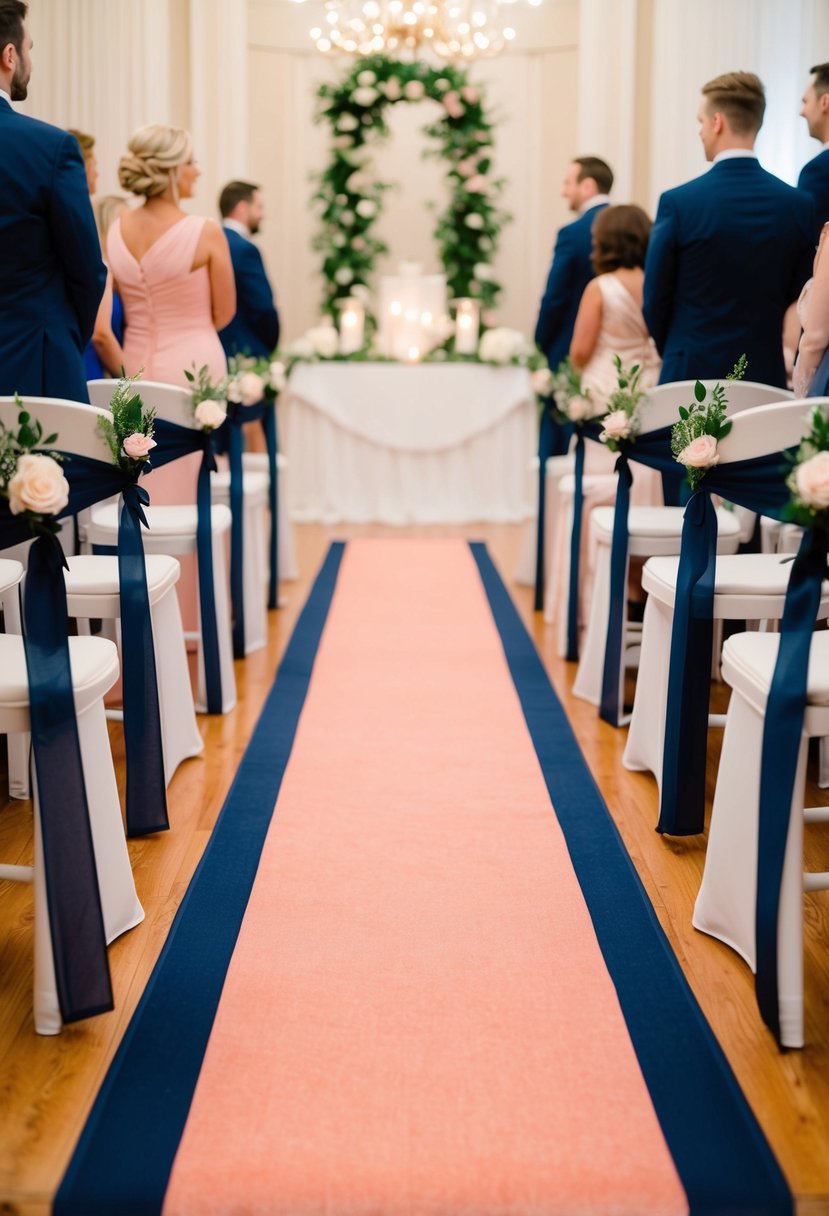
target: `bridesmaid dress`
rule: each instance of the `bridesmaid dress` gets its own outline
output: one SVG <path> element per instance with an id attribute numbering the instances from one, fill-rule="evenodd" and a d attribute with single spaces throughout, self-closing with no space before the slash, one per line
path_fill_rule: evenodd
<path id="1" fill-rule="evenodd" d="M 138 261 L 124 244 L 119 216 L 108 232 L 107 257 L 123 304 L 125 325 L 124 360 L 127 375 L 141 374 L 142 379 L 188 387 L 185 371 L 206 365 L 214 383 L 227 376 L 226 357 L 213 324 L 208 266 L 193 269 L 193 259 L 207 218 L 187 215 L 167 230 Z M 155 506 L 195 502 L 201 456 L 195 453 L 141 478 Z M 185 630 L 196 627 L 196 587 L 195 558 L 182 558 L 182 576 L 178 588 Z"/>

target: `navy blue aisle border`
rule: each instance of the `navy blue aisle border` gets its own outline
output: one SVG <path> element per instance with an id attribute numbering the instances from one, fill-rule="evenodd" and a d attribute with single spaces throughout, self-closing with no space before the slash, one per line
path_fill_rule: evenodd
<path id="1" fill-rule="evenodd" d="M 483 543 L 469 545 L 480 573 L 547 787 L 596 931 L 656 1113 L 687 1196 L 692 1216 L 789 1216 L 794 1206 L 786 1181 L 749 1106 L 686 981 L 588 767 L 535 648 Z"/>
<path id="2" fill-rule="evenodd" d="M 52 1207 L 57 1216 L 141 1216 L 160 1213 L 173 1163 L 186 1121 L 229 964 L 243 918 L 304 702 L 322 631 L 326 621 L 345 546 L 332 544 L 295 628 L 270 693 L 209 842 L 180 907 L 157 964 L 103 1084 Z"/>

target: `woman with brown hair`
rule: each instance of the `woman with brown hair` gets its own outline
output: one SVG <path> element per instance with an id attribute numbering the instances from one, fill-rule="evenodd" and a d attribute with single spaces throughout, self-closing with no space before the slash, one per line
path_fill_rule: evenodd
<path id="1" fill-rule="evenodd" d="M 643 368 L 640 385 L 644 389 L 655 385 L 659 377 L 660 360 L 642 315 L 642 297 L 645 257 L 652 223 L 643 209 L 635 205 L 615 205 L 603 209 L 596 217 L 592 230 L 593 246 L 592 261 L 596 275 L 583 292 L 569 352 L 572 362 L 580 370 L 583 388 L 589 390 L 595 413 L 600 413 L 618 381 L 613 355 L 618 355 L 626 368 L 637 363 Z"/>

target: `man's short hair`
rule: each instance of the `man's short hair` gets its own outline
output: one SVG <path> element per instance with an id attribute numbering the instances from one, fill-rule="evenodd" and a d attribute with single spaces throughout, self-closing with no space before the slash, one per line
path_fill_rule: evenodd
<path id="1" fill-rule="evenodd" d="M 609 194 L 612 188 L 614 178 L 612 171 L 605 161 L 597 157 L 587 156 L 574 158 L 573 163 L 580 166 L 577 181 L 580 182 L 588 178 L 593 179 L 596 183 L 598 192 L 602 194 Z"/>
<path id="2" fill-rule="evenodd" d="M 829 91 L 829 63 L 824 63 L 811 67 L 809 70 L 815 77 L 814 83 L 815 93 L 819 96 Z"/>
<path id="3" fill-rule="evenodd" d="M 28 5 L 26 0 L 0 0 L 0 53 L 9 43 L 13 44 L 18 54 L 22 51 L 24 32 L 24 23 L 27 17 Z"/>
<path id="4" fill-rule="evenodd" d="M 243 181 L 232 181 L 225 186 L 221 192 L 219 199 L 219 208 L 222 218 L 226 218 L 231 215 L 233 211 L 240 202 L 252 202 L 254 193 L 261 189 L 258 185 Z"/>
<path id="5" fill-rule="evenodd" d="M 759 77 L 750 72 L 736 71 L 721 75 L 705 84 L 702 89 L 709 112 L 721 112 L 726 119 L 732 131 L 738 135 L 755 135 L 762 126 L 766 104 L 764 85 Z"/>

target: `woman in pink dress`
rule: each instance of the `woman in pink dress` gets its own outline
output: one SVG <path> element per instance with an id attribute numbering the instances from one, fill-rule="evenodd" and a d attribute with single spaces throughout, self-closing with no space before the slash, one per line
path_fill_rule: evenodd
<path id="1" fill-rule="evenodd" d="M 235 283 L 227 241 L 215 220 L 185 214 L 179 201 L 192 197 L 199 172 L 188 131 L 153 123 L 136 130 L 118 167 L 121 187 L 144 200 L 141 205 L 119 216 L 108 231 L 107 252 L 115 288 L 123 303 L 125 319 L 124 364 L 128 376 L 141 373 L 142 378 L 187 387 L 186 371 L 206 365 L 214 382 L 224 379 L 228 366 L 217 332 L 230 322 L 236 309 Z M 154 505 L 195 502 L 200 455 L 185 457 L 143 478 Z M 195 575 L 183 562 L 180 596 L 186 628 L 192 627 L 195 611 Z"/>
<path id="2" fill-rule="evenodd" d="M 617 373 L 613 356 L 618 354 L 626 370 L 638 363 L 642 369 L 640 387 L 647 390 L 658 382 L 661 362 L 642 315 L 643 270 L 651 226 L 650 218 L 636 205 L 614 205 L 599 211 L 592 229 L 593 250 L 591 259 L 597 276 L 586 286 L 578 311 L 569 354 L 573 365 L 580 371 L 582 388 L 588 391 L 595 415 L 605 413 L 608 399 L 617 386 Z M 615 454 L 601 444 L 588 440 L 585 447 L 585 473 L 597 479 L 585 492 L 580 567 L 580 618 L 583 623 L 592 584 L 589 515 L 594 506 L 614 503 L 616 489 Z M 563 635 L 569 575 L 569 528 L 557 529 L 553 542 L 551 597 L 547 607 L 547 618 L 557 617 Z M 662 505 L 661 477 L 655 471 L 632 462 L 633 485 L 630 500 L 637 505 Z M 561 519 L 572 518 L 567 510 L 557 512 Z"/>

